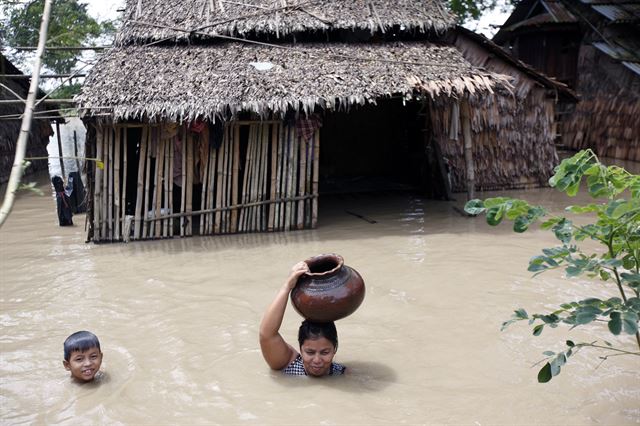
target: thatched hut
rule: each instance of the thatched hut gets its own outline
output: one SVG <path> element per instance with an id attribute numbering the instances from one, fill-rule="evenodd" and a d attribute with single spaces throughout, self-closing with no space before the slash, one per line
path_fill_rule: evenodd
<path id="1" fill-rule="evenodd" d="M 0 54 L 0 184 L 8 182 L 15 157 L 16 142 L 20 133 L 21 123 L 21 116 L 24 112 L 24 101 L 27 97 L 30 80 L 7 59 L 4 55 Z M 44 116 L 40 113 L 56 107 L 40 105 L 36 108 L 36 117 L 33 121 L 27 146 L 26 157 L 31 158 L 39 157 L 44 159 L 30 161 L 30 166 L 25 169 L 25 175 L 48 170 L 47 155 L 47 145 L 53 132 L 51 124 L 52 120 L 65 121 L 57 112 L 47 113 L 44 119 L 40 119 L 37 115 Z M 45 94 L 39 92 L 40 97 Z"/>
<path id="2" fill-rule="evenodd" d="M 568 84 L 582 99 L 577 105 L 560 104 L 562 144 L 572 150 L 591 148 L 601 156 L 640 161 L 640 64 L 640 3 L 636 0 L 522 0 L 492 40 L 510 51 L 515 56 L 539 70 Z"/>
<path id="3" fill-rule="evenodd" d="M 184 1 L 129 0 L 115 48 L 106 53 L 92 70 L 77 101 L 88 128 L 87 155 L 104 159 L 104 167 L 89 171 L 91 204 L 89 240 L 108 241 L 225 233 L 301 229 L 317 226 L 319 194 L 350 187 L 356 180 L 374 182 L 377 187 L 398 183 L 420 188 L 433 195 L 446 196 L 450 189 L 441 145 L 452 144 L 453 185 L 453 190 L 512 186 L 513 177 L 526 182 L 546 180 L 554 167 L 553 146 L 512 145 L 510 141 L 486 138 L 487 149 L 472 147 L 471 132 L 463 132 L 470 115 L 442 115 L 437 106 L 446 105 L 448 110 L 468 111 L 475 95 L 485 96 L 510 87 L 508 77 L 473 66 L 445 36 L 455 28 L 454 21 L 439 1 L 251 1 L 237 2 L 192 0 Z M 512 167 L 502 160 L 524 156 L 532 161 Z M 485 123 L 474 122 L 473 126 L 497 126 L 498 114 L 491 114 Z M 474 162 L 493 172 L 474 176 Z"/>

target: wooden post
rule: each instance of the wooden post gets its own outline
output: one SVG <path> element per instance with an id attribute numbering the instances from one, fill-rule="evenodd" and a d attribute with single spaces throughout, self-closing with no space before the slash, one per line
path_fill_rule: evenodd
<path id="1" fill-rule="evenodd" d="M 60 130 L 60 126 L 58 121 L 56 121 L 56 131 L 58 147 L 59 159 L 61 170 L 61 176 L 64 182 L 65 180 L 66 182 L 66 177 L 64 163 L 64 156 L 63 152 L 62 145 Z"/>
<path id="2" fill-rule="evenodd" d="M 146 126 L 142 128 L 140 143 L 138 171 L 137 184 L 137 191 L 134 224 L 134 239 L 137 240 L 141 238 L 142 226 L 143 222 L 142 217 L 143 193 L 144 176 L 146 156 L 147 146 L 147 135 L 149 128 Z"/>
<path id="3" fill-rule="evenodd" d="M 468 100 L 463 100 L 461 107 L 461 117 L 464 142 L 464 151 L 467 179 L 467 194 L 468 200 L 475 199 L 475 174 L 473 158 L 473 149 L 471 136 L 470 107 Z"/>

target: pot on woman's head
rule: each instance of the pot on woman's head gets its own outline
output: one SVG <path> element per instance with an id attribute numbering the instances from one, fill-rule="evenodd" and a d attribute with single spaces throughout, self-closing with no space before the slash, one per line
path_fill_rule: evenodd
<path id="1" fill-rule="evenodd" d="M 309 272 L 302 275 L 291 293 L 292 304 L 298 313 L 307 319 L 318 322 L 327 322 L 339 320 L 353 313 L 360 305 L 364 299 L 365 291 L 364 281 L 358 272 L 345 264 L 342 256 L 335 254 L 322 254 L 305 260 L 309 268 Z"/>

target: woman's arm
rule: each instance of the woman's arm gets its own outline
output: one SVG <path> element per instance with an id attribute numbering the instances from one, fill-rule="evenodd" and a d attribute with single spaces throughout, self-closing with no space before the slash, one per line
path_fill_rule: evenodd
<path id="1" fill-rule="evenodd" d="M 293 266 L 289 276 L 264 314 L 260 327 L 260 344 L 262 353 L 265 360 L 270 367 L 275 370 L 279 370 L 285 367 L 296 358 L 297 353 L 291 345 L 287 344 L 280 334 L 279 331 L 284 315 L 288 300 L 289 293 L 295 286 L 299 277 L 304 273 L 309 271 L 308 266 L 305 262 L 300 262 Z"/>

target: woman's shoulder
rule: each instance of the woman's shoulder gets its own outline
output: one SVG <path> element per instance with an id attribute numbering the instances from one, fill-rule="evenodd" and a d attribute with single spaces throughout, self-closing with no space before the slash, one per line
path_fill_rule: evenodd
<path id="1" fill-rule="evenodd" d="M 303 364 L 301 355 L 298 353 L 296 353 L 296 357 L 283 369 L 281 370 L 284 374 L 305 376 L 307 375 Z"/>

